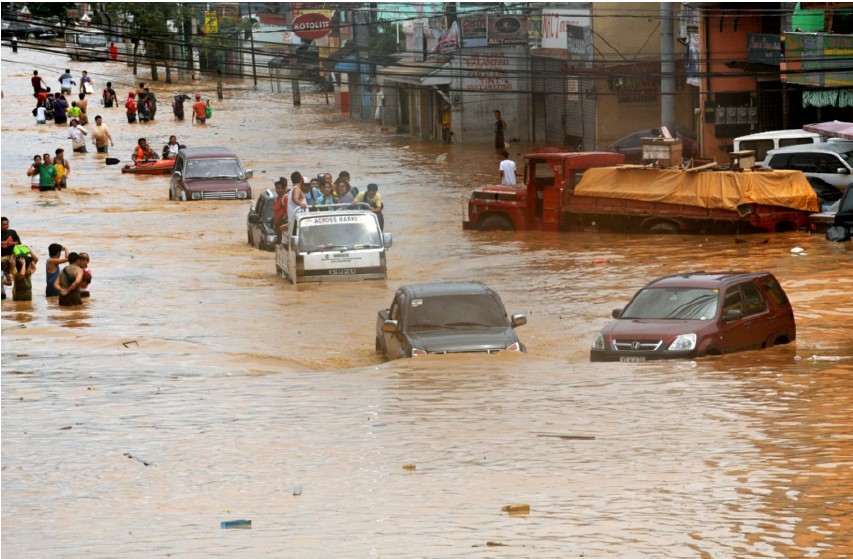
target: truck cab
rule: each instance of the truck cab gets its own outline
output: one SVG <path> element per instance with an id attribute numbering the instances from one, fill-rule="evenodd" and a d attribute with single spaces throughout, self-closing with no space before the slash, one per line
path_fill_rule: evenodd
<path id="1" fill-rule="evenodd" d="M 556 231 L 560 229 L 562 212 L 583 172 L 591 167 L 606 167 L 624 164 L 623 154 L 604 152 L 579 152 L 569 153 L 551 148 L 545 148 L 525 156 L 524 183 L 512 186 L 495 185 L 481 187 L 475 190 L 467 201 L 467 218 L 463 222 L 463 229 L 482 230 L 527 230 Z"/>
<path id="2" fill-rule="evenodd" d="M 386 252 L 392 245 L 392 233 L 383 233 L 377 217 L 366 203 L 351 204 L 336 204 L 325 206 L 298 209 L 293 217 L 275 250 L 276 274 L 294 283 L 328 281 L 350 281 L 366 279 L 387 279 Z"/>

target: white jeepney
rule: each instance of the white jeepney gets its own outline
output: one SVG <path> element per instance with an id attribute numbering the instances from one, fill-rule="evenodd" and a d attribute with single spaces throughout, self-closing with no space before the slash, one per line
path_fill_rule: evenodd
<path id="1" fill-rule="evenodd" d="M 366 279 L 386 279 L 386 253 L 392 244 L 392 235 L 381 231 L 377 217 L 370 209 L 369 205 L 360 203 L 324 206 L 296 211 L 275 251 L 277 275 L 290 280 L 293 284 L 314 281 L 350 281 Z"/>

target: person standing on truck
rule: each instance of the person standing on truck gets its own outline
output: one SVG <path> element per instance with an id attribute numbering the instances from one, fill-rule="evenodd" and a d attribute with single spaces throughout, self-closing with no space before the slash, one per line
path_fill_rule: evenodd
<path id="1" fill-rule="evenodd" d="M 291 174 L 292 187 L 287 202 L 287 208 L 288 222 L 292 222 L 295 213 L 298 208 L 307 208 L 305 196 L 303 191 L 304 185 L 304 180 L 300 172 L 296 171 Z"/>
<path id="2" fill-rule="evenodd" d="M 509 158 L 509 154 L 505 149 L 501 153 L 501 157 L 502 157 L 499 168 L 499 174 L 501 181 L 501 185 L 513 186 L 517 183 L 516 174 L 516 164 Z"/>
<path id="3" fill-rule="evenodd" d="M 273 207 L 274 207 L 273 226 L 277 236 L 277 242 L 281 242 L 282 230 L 287 223 L 288 209 L 288 182 L 285 177 L 281 177 L 275 183 L 276 196 Z"/>
<path id="4" fill-rule="evenodd" d="M 495 149 L 505 149 L 505 131 L 507 127 L 506 122 L 502 119 L 502 115 L 500 110 L 494 110 L 495 122 Z"/>

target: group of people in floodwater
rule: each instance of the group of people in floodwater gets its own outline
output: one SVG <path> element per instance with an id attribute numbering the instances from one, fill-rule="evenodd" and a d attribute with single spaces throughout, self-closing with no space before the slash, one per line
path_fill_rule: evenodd
<path id="1" fill-rule="evenodd" d="M 92 280 L 92 273 L 88 268 L 90 260 L 87 252 L 69 252 L 67 248 L 58 243 L 51 243 L 48 248 L 49 257 L 46 264 L 46 283 L 45 294 L 47 298 L 58 297 L 59 306 L 73 306 L 82 304 L 82 299 L 89 296 L 88 287 Z M 2 298 L 7 299 L 5 286 L 12 286 L 12 300 L 17 301 L 32 301 L 32 277 L 35 273 L 39 259 L 37 255 L 29 246 L 23 245 L 17 231 L 10 229 L 8 217 L 1 217 L 0 222 L 2 226 Z"/>
<path id="2" fill-rule="evenodd" d="M 366 203 L 377 216 L 380 227 L 384 229 L 383 205 L 377 184 L 373 183 L 368 184 L 365 191 L 361 192 L 350 184 L 351 177 L 349 172 L 343 170 L 333 182 L 331 173 L 325 172 L 307 180 L 300 171 L 291 173 L 291 186 L 289 187 L 287 178 L 282 177 L 275 182 L 276 196 L 274 204 L 274 228 L 280 236 L 298 209 L 321 208 L 325 206 L 339 205 L 343 208 L 358 203 Z"/>

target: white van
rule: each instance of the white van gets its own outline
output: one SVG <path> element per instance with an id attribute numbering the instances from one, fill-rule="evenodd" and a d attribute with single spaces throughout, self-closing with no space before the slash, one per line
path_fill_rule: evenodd
<path id="1" fill-rule="evenodd" d="M 107 60 L 109 57 L 109 44 L 106 34 L 102 31 L 96 29 L 80 28 L 66 30 L 65 37 L 66 49 L 71 60 Z"/>
<path id="2" fill-rule="evenodd" d="M 819 134 L 805 131 L 801 129 L 789 129 L 763 132 L 742 136 L 734 139 L 733 146 L 733 151 L 751 150 L 755 152 L 755 161 L 760 162 L 764 160 L 768 151 L 782 147 L 804 144 L 820 143 L 825 140 Z"/>
<path id="3" fill-rule="evenodd" d="M 298 209 L 276 249 L 276 273 L 294 283 L 325 281 L 351 281 L 365 279 L 387 279 L 386 252 L 392 245 L 392 234 L 382 232 L 377 217 L 366 203 L 352 204 L 337 204 L 309 209 Z"/>

